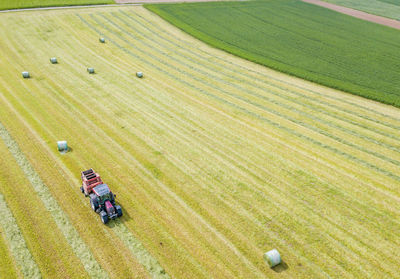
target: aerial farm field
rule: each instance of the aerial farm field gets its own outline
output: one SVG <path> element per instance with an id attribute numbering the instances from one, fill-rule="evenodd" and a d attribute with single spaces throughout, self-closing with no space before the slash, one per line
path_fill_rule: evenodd
<path id="1" fill-rule="evenodd" d="M 394 19 L 400 20 L 400 1 L 396 0 L 365 0 L 361 1 L 357 0 L 325 0 L 323 1 L 343 6 L 359 10 L 369 13 L 386 17 Z"/>
<path id="2" fill-rule="evenodd" d="M 0 14 L 0 42 L 0 269 L 9 278 L 333 278 L 400 278 L 400 109 L 285 75 L 211 47 L 191 37 L 144 8 L 137 6 L 25 12 Z M 115 192 L 125 214 L 104 226 L 80 191 L 80 171 L 93 167 Z M 272 269 L 263 261 L 263 253 L 275 248 L 279 250 L 283 263 Z M 56 143 L 66 139 L 71 150 L 64 154 L 58 153 Z M 23 80 L 21 71 L 29 71 L 31 78 Z M 50 64 L 49 57 L 57 57 L 59 64 Z M 141 80 L 134 75 L 138 70 L 145 74 Z M 87 74 L 87 67 L 95 68 L 95 74 Z M 98 43 L 101 36 L 107 40 L 104 44 Z"/>
<path id="3" fill-rule="evenodd" d="M 317 6 L 296 0 L 266 1 L 209 3 L 188 3 L 173 5 L 151 5 L 146 7 L 183 30 L 213 46 L 258 63 L 308 80 L 400 107 L 400 63 L 400 38 L 397 30 L 358 19 Z"/>
<path id="4" fill-rule="evenodd" d="M 29 8 L 38 7 L 46 7 L 65 6 L 84 5 L 103 4 L 107 4 L 114 3 L 114 0 L 0 0 L 0 10 L 13 9 Z"/>

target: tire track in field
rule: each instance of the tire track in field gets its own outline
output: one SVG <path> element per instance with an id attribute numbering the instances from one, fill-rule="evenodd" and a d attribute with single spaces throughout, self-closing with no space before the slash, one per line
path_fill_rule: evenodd
<path id="1" fill-rule="evenodd" d="M 322 109 L 309 105 L 307 103 L 298 101 L 292 97 L 280 94 L 280 92 L 270 90 L 269 93 L 279 98 L 282 98 L 288 101 L 320 113 L 353 125 L 395 140 L 399 142 L 399 138 L 393 135 L 373 128 L 340 116 L 334 113 L 330 113 L 326 108 Z M 122 10 L 120 10 L 120 14 L 121 14 L 138 24 L 150 32 L 156 37 L 165 42 L 167 42 L 176 48 L 168 48 L 163 44 L 167 49 L 197 64 L 200 64 L 191 57 L 185 55 L 180 51 L 183 49 L 198 59 L 203 60 L 202 65 L 206 64 L 211 65 L 210 61 L 205 57 L 197 55 L 190 48 L 185 48 L 171 40 L 162 33 L 161 34 L 150 29 L 138 20 Z M 242 72 L 238 71 L 231 67 L 227 67 L 226 71 L 236 74 L 235 76 L 236 80 L 243 83 L 260 90 L 265 90 L 265 86 L 264 88 L 255 83 L 261 81 L 257 79 L 251 79 Z M 323 121 L 322 119 L 316 119 L 319 121 L 353 135 L 361 137 L 373 143 L 377 144 L 377 141 L 373 138 L 358 133 L 338 125 L 335 125 L 327 121 Z M 281 86 L 270 83 L 264 82 L 264 84 L 281 91 L 299 97 L 311 99 L 310 97 Z M 400 149 L 395 146 L 381 142 L 378 143 L 394 151 L 400 152 Z M 127 26 L 131 28 L 131 24 L 117 16 L 114 16 L 123 22 Z M 223 75 L 227 78 L 231 76 L 223 72 L 217 72 Z M 133 29 L 138 32 L 147 38 L 149 37 L 142 33 L 137 29 Z M 225 67 L 221 64 L 217 63 L 218 66 L 222 68 Z M 142 17 L 133 11 L 137 17 Z M 206 68 L 213 70 L 212 68 L 208 67 Z M 261 98 L 265 98 L 265 96 L 260 96 Z M 398 128 L 394 126 L 390 128 Z M 115 15 L 115 12 L 110 14 Z M 215 61 L 212 65 L 215 65 Z M 247 77 L 247 80 L 243 79 Z"/>
<path id="2" fill-rule="evenodd" d="M 269 108 L 242 96 L 230 93 L 230 95 L 243 101 L 275 115 L 281 117 L 315 132 L 330 138 L 335 141 L 353 148 L 398 166 L 400 166 L 400 161 L 388 157 L 380 153 L 372 151 L 364 147 L 345 140 L 338 136 L 333 135 L 325 130 L 301 120 L 300 121 L 283 113 L 273 109 Z M 214 80 L 224 84 L 226 86 L 234 87 L 241 92 L 245 92 L 248 94 L 263 100 L 277 105 L 290 111 L 296 112 L 312 120 L 312 123 L 319 122 L 331 127 L 335 126 L 329 122 L 315 117 L 303 111 L 256 93 L 236 84 L 225 81 L 214 75 Z M 185 56 L 179 55 L 185 59 L 196 63 L 198 67 L 194 67 L 179 59 L 171 58 L 173 60 L 202 75 L 207 76 L 208 73 L 200 69 L 200 65 L 195 62 L 191 59 Z M 117 29 L 117 30 L 126 34 L 130 37 L 135 38 L 131 33 L 126 31 L 113 21 L 104 16 L 102 17 Z M 166 54 L 162 50 L 147 43 L 142 40 L 141 42 L 149 49 L 152 49 L 162 55 Z M 135 31 L 148 40 L 151 41 L 146 35 L 138 30 Z M 376 144 L 376 141 L 371 141 L 367 136 L 362 138 L 375 144 Z M 348 129 L 341 128 L 342 131 L 349 134 Z M 216 74 L 219 74 L 213 69 L 207 68 Z M 95 19 L 96 22 L 106 28 L 104 25 Z M 204 83 L 205 85 L 212 86 L 210 83 Z M 116 17 L 125 24 L 127 23 L 117 17 Z M 168 64 L 164 59 L 163 64 Z M 229 91 L 224 91 L 222 92 L 226 93 Z M 168 66 L 172 67 L 169 63 Z M 361 138 L 363 137 L 357 136 Z"/>
<path id="3" fill-rule="evenodd" d="M 0 122 L 0 136 L 13 156 L 38 195 L 46 208 L 51 214 L 58 227 L 65 237 L 75 254 L 81 261 L 88 274 L 93 278 L 109 278 L 107 274 L 99 265 L 88 248 L 80 237 L 78 233 L 69 220 L 66 214 L 62 210 L 48 189 L 20 149 L 18 145 L 8 132 L 4 126 Z"/>
<path id="4" fill-rule="evenodd" d="M 10 247 L 11 253 L 16 262 L 16 263 L 24 277 L 27 278 L 37 279 L 41 278 L 41 274 L 39 268 L 34 259 L 27 246 L 23 236 L 11 211 L 7 206 L 6 202 L 2 194 L 0 192 L 0 225 L 4 232 L 7 243 Z M 0 122 L 0 136 L 2 137 L 3 131 L 3 127 Z"/>
<path id="5" fill-rule="evenodd" d="M 367 113 L 373 113 L 396 121 L 400 121 L 400 119 L 366 107 L 360 105 L 337 97 L 324 94 L 308 88 L 303 87 L 272 76 L 255 70 L 234 62 L 218 56 L 212 54 L 199 48 L 195 49 L 201 52 L 207 56 L 227 64 L 232 65 L 246 71 L 246 73 L 252 73 L 277 82 L 283 84 L 296 88 L 307 91 L 321 97 L 333 100 L 353 106 L 359 108 L 363 110 Z M 151 22 L 150 19 L 145 18 L 139 14 L 132 10 L 131 11 L 133 14 L 147 22 L 155 28 L 155 30 L 162 30 L 161 34 L 168 33 L 164 26 L 157 23 Z M 363 115 L 350 110 L 346 110 L 347 113 L 370 121 L 373 123 L 378 123 L 382 125 L 387 125 L 387 123 L 380 121 L 374 117 L 374 118 Z M 189 42 L 185 40 L 175 36 L 174 38 L 183 44 L 189 47 L 189 48 L 193 48 L 193 45 Z M 334 105 L 333 107 L 340 111 L 344 110 L 342 107 Z M 315 100 L 315 98 L 307 96 L 310 100 L 318 102 L 322 100 Z M 332 107 L 332 103 L 324 102 L 322 103 L 328 106 L 328 107 Z M 149 11 L 146 12 L 151 13 L 154 18 L 154 13 Z M 245 76 L 241 70 L 240 74 Z M 182 31 L 186 36 L 190 36 L 185 33 Z M 261 80 L 252 77 L 258 81 Z M 224 68 L 233 69 L 228 67 Z M 165 21 L 162 22 L 165 24 Z"/>
<path id="6" fill-rule="evenodd" d="M 313 144 L 328 150 L 369 168 L 395 180 L 400 181 L 400 176 L 392 172 L 375 165 L 339 149 L 323 143 L 315 139 L 298 132 L 291 128 L 283 126 L 278 123 L 245 108 L 237 104 L 215 95 L 200 88 L 190 83 L 183 80 L 179 81 L 203 94 L 213 98 L 224 104 L 228 105 L 275 127 L 307 141 Z M 138 49 L 137 46 L 115 33 L 97 21 L 102 27 L 112 33 L 121 40 L 127 43 L 127 44 L 141 52 L 146 54 L 151 57 L 151 55 L 143 49 Z M 159 61 L 160 63 L 169 67 L 194 79 L 200 83 L 205 84 L 204 80 L 193 76 L 163 61 Z M 212 88 L 218 91 L 243 101 L 245 103 L 249 101 L 247 99 L 237 95 L 223 90 L 213 85 L 208 85 Z M 146 63 L 151 65 L 156 69 L 176 80 L 176 76 L 152 63 L 148 61 Z M 109 41 L 113 43 L 118 47 L 122 49 L 134 57 L 143 60 L 141 57 L 135 54 L 118 44 L 109 38 Z M 101 32 L 96 31 L 97 29 L 92 26 L 78 14 L 78 17 L 91 28 L 101 35 Z M 249 104 L 255 104 L 258 108 L 260 105 L 250 101 Z M 301 126 L 301 123 L 297 120 L 297 124 Z"/>

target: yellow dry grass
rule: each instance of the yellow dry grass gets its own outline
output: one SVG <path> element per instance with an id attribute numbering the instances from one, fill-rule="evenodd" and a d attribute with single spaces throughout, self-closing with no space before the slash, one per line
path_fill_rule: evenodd
<path id="1" fill-rule="evenodd" d="M 0 38 L 0 59 L 4 66 L 0 68 L 0 121 L 18 143 L 20 148 L 64 211 L 99 263 L 111 277 L 122 278 L 137 276 L 184 278 L 326 278 L 387 278 L 399 276 L 400 212 L 400 110 L 283 75 L 211 48 L 191 38 L 141 7 L 123 7 L 38 12 L 1 15 Z M 105 227 L 91 210 L 88 201 L 79 192 L 79 172 L 89 166 L 97 170 L 115 193 L 125 213 L 120 220 Z M 271 271 L 263 261 L 262 254 L 273 248 L 279 249 L 285 264 Z M 61 156 L 56 150 L 56 140 L 67 140 L 73 151 Z M 24 80 L 19 76 L 24 69 L 32 73 L 32 79 Z M 52 66 L 47 60 L 55 55 L 61 63 Z M 86 74 L 86 67 L 95 67 L 96 75 Z M 135 78 L 136 71 L 144 72 L 144 79 Z M 100 35 L 106 38 L 106 44 L 97 43 Z"/>

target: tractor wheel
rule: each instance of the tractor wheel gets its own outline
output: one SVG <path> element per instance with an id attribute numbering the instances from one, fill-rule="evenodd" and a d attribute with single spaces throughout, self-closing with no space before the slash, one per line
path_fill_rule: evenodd
<path id="1" fill-rule="evenodd" d="M 115 208 L 117 212 L 117 216 L 120 217 L 123 215 L 122 210 L 122 208 L 118 205 L 116 205 Z"/>
<path id="2" fill-rule="evenodd" d="M 103 224 L 107 224 L 108 222 L 108 216 L 106 212 L 105 211 L 101 211 L 100 214 L 101 222 L 102 220 Z"/>
<path id="3" fill-rule="evenodd" d="M 97 208 L 98 210 L 99 204 L 97 198 L 91 198 L 90 201 L 91 206 L 94 212 L 95 211 L 96 213 Z"/>

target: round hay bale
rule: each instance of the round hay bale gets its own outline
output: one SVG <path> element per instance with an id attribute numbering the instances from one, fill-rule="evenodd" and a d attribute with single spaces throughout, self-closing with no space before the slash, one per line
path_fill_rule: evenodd
<path id="1" fill-rule="evenodd" d="M 98 40 L 102 43 L 105 43 L 105 38 L 101 38 Z"/>
<path id="2" fill-rule="evenodd" d="M 68 148 L 67 141 L 58 141 L 57 144 L 58 151 L 63 152 L 64 152 L 64 153 L 68 151 Z"/>
<path id="3" fill-rule="evenodd" d="M 50 62 L 53 64 L 57 64 L 58 63 L 57 58 L 53 57 L 51 59 L 50 57 Z"/>
<path id="4" fill-rule="evenodd" d="M 30 78 L 30 76 L 29 72 L 26 71 L 22 72 L 23 79 L 24 78 Z"/>
<path id="5" fill-rule="evenodd" d="M 138 78 L 142 78 L 143 77 L 143 73 L 141 72 L 137 72 L 136 75 Z"/>
<path id="6" fill-rule="evenodd" d="M 94 74 L 95 72 L 94 68 L 87 68 L 88 73 L 90 74 Z"/>
<path id="7" fill-rule="evenodd" d="M 274 249 L 265 253 L 263 257 L 264 259 L 268 264 L 271 268 L 281 263 L 281 258 L 279 252 L 275 249 Z"/>

